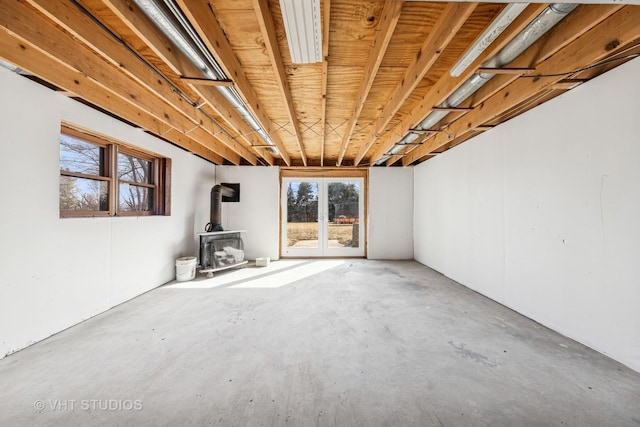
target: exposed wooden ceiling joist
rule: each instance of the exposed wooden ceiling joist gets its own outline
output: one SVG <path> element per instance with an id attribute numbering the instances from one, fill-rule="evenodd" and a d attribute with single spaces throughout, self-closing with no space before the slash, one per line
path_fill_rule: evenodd
<path id="1" fill-rule="evenodd" d="M 265 47 L 269 55 L 276 78 L 276 82 L 285 101 L 287 112 L 293 127 L 304 166 L 307 166 L 307 158 L 302 141 L 299 122 L 295 111 L 281 53 L 277 42 L 277 38 L 271 13 L 268 8 L 268 0 L 253 0 L 253 3 L 265 43 Z"/>
<path id="2" fill-rule="evenodd" d="M 535 66 L 551 56 L 620 9 L 622 5 L 599 5 L 586 8 L 579 8 L 558 24 L 556 28 L 546 34 L 531 47 L 510 64 L 515 67 L 526 67 Z M 461 107 L 471 108 L 482 103 L 488 99 L 520 77 L 515 75 L 497 75 L 470 98 L 460 104 Z M 407 156 L 401 159 L 395 158 L 387 165 L 391 165 L 400 160 L 405 165 L 414 158 Z M 498 39 L 492 46 L 491 50 L 485 51 L 485 53 L 495 54 L 500 44 Z M 468 72 L 473 73 L 482 62 L 475 61 Z M 446 117 L 451 124 L 460 117 Z M 437 91 L 440 90 L 437 83 L 434 87 L 439 99 L 443 99 Z M 509 37 L 504 38 L 505 43 L 512 38 L 515 34 L 505 34 Z M 403 153 L 407 153 L 415 149 L 415 147 L 408 147 Z M 424 109 L 419 112 L 413 114 L 425 114 Z M 442 81 L 443 85 L 447 85 L 447 81 Z M 487 59 L 491 56 L 482 55 Z M 511 33 L 511 28 L 505 32 Z M 547 5 L 534 5 L 538 7 Z M 502 34 L 501 39 L 506 35 Z"/>
<path id="3" fill-rule="evenodd" d="M 403 5 L 403 1 L 386 1 L 380 21 L 378 25 L 376 38 L 364 69 L 364 78 L 358 91 L 351 115 L 348 119 L 343 139 L 338 158 L 337 166 L 341 166 L 347 146 L 350 141 L 357 121 L 361 113 L 387 49 L 389 43 L 397 25 Z"/>
<path id="4" fill-rule="evenodd" d="M 418 133 L 417 139 L 383 162 L 387 165 L 415 165 L 585 82 L 639 54 L 631 28 L 609 24 L 626 16 L 637 28 L 639 5 L 580 5 L 507 66 L 488 71 L 495 76 L 465 100 L 447 110 L 447 116 L 429 130 L 417 131 L 418 124 L 433 111 L 440 111 L 445 100 L 542 11 L 548 4 L 532 4 L 458 77 L 451 77 L 449 70 L 506 6 L 498 3 L 437 2 L 381 0 L 322 0 L 322 64 L 292 64 L 278 0 L 172 0 L 176 9 L 180 9 L 228 80 L 211 81 L 132 0 L 0 0 L 0 58 L 32 74 L 32 78 L 193 152 L 215 163 L 319 167 L 354 165 L 365 167 L 380 161 L 409 132 Z M 237 94 L 277 147 L 279 157 L 248 121 L 246 112 L 237 110 L 226 95 Z M 538 74 L 554 74 L 591 65 L 595 59 L 615 57 L 620 59 L 573 75 L 533 78 Z M 164 0 L 152 0 L 165 7 Z M 603 52 L 602 41 L 609 39 Z"/>
<path id="5" fill-rule="evenodd" d="M 247 106 L 257 120 L 276 145 L 282 158 L 288 166 L 292 163 L 289 156 L 278 134 L 273 131 L 271 121 L 267 115 L 261 101 L 257 96 L 215 16 L 208 1 L 194 1 L 177 0 L 183 11 L 199 34 L 202 39 L 225 72 L 235 83 L 235 88 L 245 101 Z M 306 165 L 306 155 L 301 142 L 299 141 L 300 153 Z"/>
<path id="6" fill-rule="evenodd" d="M 192 129 L 197 125 L 216 139 L 220 140 L 235 153 L 231 162 L 239 162 L 238 156 L 244 157 L 252 164 L 257 164 L 256 157 L 235 141 L 216 123 L 208 116 L 178 93 L 179 89 L 171 86 L 170 82 L 164 80 L 151 68 L 147 66 L 120 42 L 101 30 L 86 14 L 72 4 L 53 0 L 29 0 L 30 4 L 83 42 L 107 61 L 141 85 L 154 93 L 161 99 L 167 101 L 169 105 L 182 114 L 191 124 Z M 202 131 L 198 130 L 196 134 Z"/>
<path id="7" fill-rule="evenodd" d="M 331 14 L 331 0 L 323 0 L 322 29 L 322 70 L 321 93 L 321 111 L 320 122 L 322 127 L 321 130 L 321 138 L 320 143 L 321 147 L 320 152 L 320 166 L 324 167 L 325 157 L 326 133 L 327 86 L 328 82 L 328 56 L 330 32 Z"/>
<path id="8" fill-rule="evenodd" d="M 0 26 L 17 34 L 26 42 L 46 53 L 53 60 L 64 58 L 66 50 L 73 49 L 74 55 L 68 57 L 64 64 L 71 72 L 76 71 L 110 92 L 110 97 L 115 97 L 152 116 L 159 121 L 183 134 L 189 133 L 191 138 L 204 144 L 210 137 L 203 135 L 204 129 L 199 128 L 195 130 L 197 126 L 194 122 L 179 113 L 150 91 L 138 86 L 108 63 L 101 61 L 95 61 L 93 52 L 83 46 L 74 46 L 74 40 L 70 35 L 53 26 L 51 22 L 39 16 L 25 4 L 20 2 L 11 1 L 2 3 L 3 12 L 0 16 Z M 240 164 L 240 156 L 221 144 L 217 145 L 210 144 L 208 148 L 235 164 Z M 53 83 L 60 86 L 54 77 Z M 67 86 L 71 92 L 76 92 Z M 100 101 L 95 104 L 100 105 Z"/>
<path id="9" fill-rule="evenodd" d="M 541 77 L 519 79 L 499 91 L 480 106 L 450 127 L 445 134 L 438 134 L 403 158 L 402 163 L 407 165 L 446 144 L 452 140 L 489 121 L 516 105 L 551 87 L 566 76 L 557 73 L 574 70 L 584 66 L 585 61 L 590 64 L 598 61 L 610 55 L 612 43 L 616 45 L 625 45 L 640 39 L 640 28 L 637 24 L 640 20 L 640 8 L 625 7 L 565 47 L 545 61 L 538 65 L 536 75 Z"/>
<path id="10" fill-rule="evenodd" d="M 413 128 L 432 111 L 434 106 L 439 105 L 461 85 L 476 72 L 478 67 L 492 57 L 505 45 L 547 7 L 546 3 L 537 5 L 531 5 L 483 52 L 479 56 L 459 77 L 451 77 L 447 72 L 437 81 L 403 120 L 394 128 L 393 132 L 388 132 L 381 136 L 378 149 L 372 153 L 368 163 L 375 164 L 399 139 L 396 135 L 404 135 Z"/>
<path id="11" fill-rule="evenodd" d="M 127 28 L 144 42 L 146 46 L 158 55 L 168 67 L 176 73 L 178 79 L 183 76 L 194 77 L 201 75 L 201 71 L 172 44 L 160 31 L 130 0 L 104 0 L 103 4 L 97 0 L 85 1 L 88 5 L 94 5 L 93 14 L 102 5 L 118 17 Z M 235 140 L 229 138 L 225 142 L 231 146 L 236 153 L 240 153 L 250 163 L 255 165 L 257 161 L 256 155 L 249 152 L 248 146 L 256 144 L 258 140 L 249 136 L 254 132 L 244 121 L 240 115 L 220 93 L 214 88 L 191 83 L 189 85 L 217 114 L 221 118 L 245 140 L 246 147 Z"/>
<path id="12" fill-rule="evenodd" d="M 354 166 L 358 165 L 376 139 L 413 91 L 453 38 L 458 30 L 465 22 L 477 5 L 477 3 L 449 3 L 445 8 L 438 21 L 438 25 L 431 32 L 416 55 L 415 60 L 405 73 L 393 92 L 392 98 L 388 102 L 371 130 L 366 136 L 365 141 L 354 160 Z"/>
<path id="13" fill-rule="evenodd" d="M 224 158 L 191 137 L 177 132 L 169 132 L 174 129 L 147 113 L 130 104 L 125 105 L 107 89 L 85 74 L 69 67 L 61 61 L 54 58 L 46 51 L 34 46 L 24 39 L 18 36 L 4 25 L 0 24 L 1 31 L 0 42 L 0 56 L 13 63 L 19 63 L 23 69 L 67 91 L 67 94 L 80 97 L 108 111 L 116 111 L 118 116 L 174 143 L 196 154 L 217 164 L 224 164 Z M 13 1 L 0 0 L 0 6 L 5 14 L 11 11 L 6 3 L 17 3 Z"/>

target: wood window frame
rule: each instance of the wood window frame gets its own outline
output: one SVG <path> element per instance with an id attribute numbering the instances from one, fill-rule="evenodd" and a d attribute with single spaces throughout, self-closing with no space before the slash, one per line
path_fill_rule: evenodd
<path id="1" fill-rule="evenodd" d="M 159 166 L 159 158 L 139 150 L 122 145 L 115 146 L 115 154 L 116 174 L 117 172 L 118 155 L 122 154 L 151 162 L 151 177 L 152 183 L 143 183 L 126 180 L 115 177 L 116 182 L 114 198 L 116 201 L 116 208 L 117 216 L 146 216 L 157 215 L 156 211 L 158 206 L 157 200 L 160 192 L 157 184 L 158 180 L 157 178 Z M 149 211 L 120 211 L 120 184 L 122 183 L 132 186 L 146 188 L 152 190 L 152 205 Z"/>
<path id="2" fill-rule="evenodd" d="M 104 175 L 90 175 L 60 170 L 60 177 L 65 176 L 90 179 L 108 182 L 109 209 L 101 211 L 65 210 L 59 209 L 60 218 L 92 217 L 169 216 L 171 212 L 171 159 L 133 146 L 103 135 L 80 128 L 67 122 L 62 122 L 60 133 L 98 146 L 105 149 L 105 167 Z M 121 153 L 146 160 L 151 162 L 151 169 L 152 183 L 138 183 L 119 179 L 117 168 L 118 153 Z M 119 206 L 119 198 L 120 183 L 153 189 L 153 200 L 150 211 L 120 211 Z"/>
<path id="3" fill-rule="evenodd" d="M 282 194 L 285 189 L 283 185 L 283 178 L 362 178 L 364 183 L 363 193 L 364 197 L 363 228 L 364 226 L 364 258 L 368 258 L 368 244 L 369 238 L 368 231 L 369 213 L 368 209 L 369 185 L 369 167 L 343 167 L 339 168 L 321 167 L 281 167 L 279 174 L 279 200 L 282 200 Z M 279 201 L 279 244 L 278 253 L 282 254 L 283 243 L 282 240 L 282 205 Z"/>

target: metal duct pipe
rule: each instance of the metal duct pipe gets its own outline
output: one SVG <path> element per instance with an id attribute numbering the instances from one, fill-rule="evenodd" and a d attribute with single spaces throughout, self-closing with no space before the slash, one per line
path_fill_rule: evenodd
<path id="1" fill-rule="evenodd" d="M 486 68 L 500 68 L 510 63 L 561 20 L 569 13 L 576 8 L 577 4 L 554 3 L 549 6 L 507 44 L 493 57 L 482 65 Z M 442 103 L 438 107 L 449 108 L 456 107 L 487 83 L 495 75 L 488 73 L 475 73 L 467 80 Z M 444 111 L 433 111 L 415 127 L 418 129 L 427 130 L 437 123 L 450 113 Z M 419 135 L 415 133 L 408 133 L 390 150 L 389 154 L 395 154 L 403 149 L 403 145 L 415 141 Z M 379 165 L 385 162 L 392 155 L 384 155 L 375 165 Z"/>
<path id="2" fill-rule="evenodd" d="M 214 80 L 226 80 L 227 76 L 208 50 L 179 8 L 173 0 L 164 0 L 165 9 L 159 2 L 161 0 L 133 0 L 140 8 L 180 50 L 207 78 Z M 223 87 L 216 88 L 250 126 L 269 145 L 274 146 L 269 149 L 274 155 L 279 153 L 274 143 L 245 105 L 235 88 Z"/>
<path id="3" fill-rule="evenodd" d="M 223 87 L 216 87 L 220 92 L 231 104 L 247 122 L 253 130 L 257 132 L 266 143 L 272 146 L 268 149 L 274 154 L 278 154 L 279 152 L 272 140 L 245 106 L 243 102 L 239 100 L 240 98 L 235 88 Z"/>
<path id="4" fill-rule="evenodd" d="M 195 44 L 197 49 L 201 52 L 207 62 L 211 65 L 212 69 L 207 68 L 203 71 L 206 76 L 214 80 L 226 80 L 227 76 L 193 28 L 177 5 L 173 0 L 164 0 L 165 4 L 182 27 L 187 33 L 191 41 Z M 275 146 L 269 150 L 275 154 L 279 153 L 273 142 L 251 113 L 246 107 L 240 96 L 235 88 L 223 87 L 217 87 L 217 90 L 222 94 L 247 122 L 254 131 L 256 131 L 267 144 Z M 150 0 L 140 0 L 144 2 Z"/>
<path id="5" fill-rule="evenodd" d="M 158 4 L 156 0 L 133 0 L 140 8 L 162 31 L 169 39 L 173 41 L 194 65 L 206 74 L 209 68 L 183 33 L 178 30 L 176 23 L 170 14 Z"/>
<path id="6" fill-rule="evenodd" d="M 224 231 L 221 222 L 221 218 L 222 196 L 230 197 L 236 193 L 234 189 L 217 184 L 212 188 L 210 196 L 210 222 L 205 227 L 205 231 L 209 232 L 216 231 Z"/>

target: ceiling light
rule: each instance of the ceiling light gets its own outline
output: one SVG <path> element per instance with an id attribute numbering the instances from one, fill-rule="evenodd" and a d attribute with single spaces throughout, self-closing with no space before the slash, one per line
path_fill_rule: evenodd
<path id="1" fill-rule="evenodd" d="M 490 25 L 485 31 L 463 55 L 450 71 L 451 77 L 459 77 L 468 67 L 522 12 L 528 5 L 528 3 L 513 3 L 508 5 Z"/>
<path id="2" fill-rule="evenodd" d="M 322 61 L 322 45 L 320 11 L 320 0 L 280 0 L 280 4 L 292 62 L 296 64 L 316 63 Z"/>

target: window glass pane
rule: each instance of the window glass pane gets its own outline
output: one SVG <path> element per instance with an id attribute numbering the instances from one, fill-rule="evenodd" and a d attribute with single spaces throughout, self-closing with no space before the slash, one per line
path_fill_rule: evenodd
<path id="1" fill-rule="evenodd" d="M 145 187 L 141 187 L 124 183 L 119 183 L 119 210 L 123 212 L 144 211 L 151 211 L 153 204 L 153 189 Z"/>
<path id="2" fill-rule="evenodd" d="M 67 135 L 60 134 L 60 169 L 66 171 L 91 175 L 104 176 L 105 166 L 105 149 L 95 144 L 80 140 Z"/>
<path id="3" fill-rule="evenodd" d="M 328 246 L 331 248 L 346 247 L 359 247 L 359 184 L 356 182 L 337 182 L 328 184 L 328 212 L 329 216 L 328 231 Z"/>
<path id="4" fill-rule="evenodd" d="M 319 243 L 318 238 L 318 182 L 288 182 L 287 187 L 287 247 L 317 248 Z"/>
<path id="5" fill-rule="evenodd" d="M 126 153 L 118 153 L 118 178 L 121 180 L 138 183 L 145 183 L 149 184 L 153 183 L 151 174 L 152 172 L 152 162 Z"/>
<path id="6" fill-rule="evenodd" d="M 109 211 L 108 181 L 103 181 L 65 176 L 60 176 L 60 210 L 93 211 Z"/>

